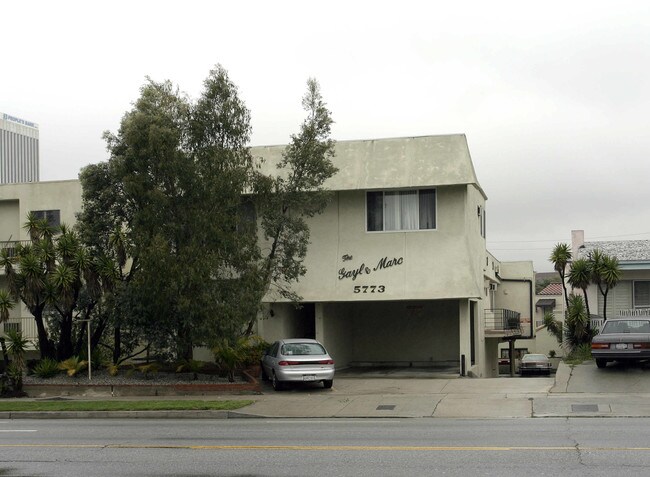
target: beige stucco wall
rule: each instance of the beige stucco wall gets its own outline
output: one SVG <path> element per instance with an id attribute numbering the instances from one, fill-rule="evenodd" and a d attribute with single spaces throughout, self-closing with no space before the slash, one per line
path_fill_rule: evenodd
<path id="1" fill-rule="evenodd" d="M 335 155 L 331 160 L 338 169 L 338 173 L 326 181 L 325 187 L 331 190 L 357 190 L 474 184 L 480 189 L 469 151 L 466 136 L 462 134 L 449 135 L 390 138 L 363 140 L 338 141 L 335 146 Z M 263 173 L 270 174 L 278 174 L 276 165 L 280 162 L 285 145 L 252 147 L 251 152 L 255 158 L 259 158 L 258 163 Z"/>
<path id="2" fill-rule="evenodd" d="M 500 274 L 501 280 L 494 295 L 495 297 L 495 308 L 502 308 L 512 310 L 520 313 L 523 334 L 526 336 L 531 336 L 531 327 L 533 316 L 531 316 L 531 300 L 535 300 L 531 292 L 534 294 L 534 274 L 532 262 L 526 261 L 520 262 L 502 262 L 500 265 Z M 533 313 L 534 311 L 534 301 L 533 303 Z"/>
<path id="3" fill-rule="evenodd" d="M 76 221 L 75 214 L 81 210 L 81 186 L 79 180 L 70 180 L 68 181 L 59 181 L 0 185 L 0 226 L 0 240 L 24 240 L 28 239 L 28 233 L 23 227 L 29 212 L 35 210 L 60 210 L 62 223 L 73 225 Z M 6 223 L 7 229 L 3 228 Z"/>
<path id="4" fill-rule="evenodd" d="M 79 181 L 75 180 L 11 184 L 0 185 L 0 241 L 29 240 L 28 231 L 23 228 L 29 212 L 36 210 L 60 210 L 61 222 L 73 225 L 76 220 L 75 215 L 81 208 L 81 187 Z M 33 341 L 38 337 L 33 317 L 24 305 L 24 303 L 16 304 L 11 316 L 12 321 L 20 321 L 24 337 Z M 4 274 L 4 269 L 0 269 L 0 280 Z M 7 287 L 1 281 L 0 286 Z"/>
<path id="5" fill-rule="evenodd" d="M 366 232 L 366 191 L 351 191 L 337 192 L 332 202 L 323 214 L 309 220 L 311 239 L 305 263 L 307 274 L 291 287 L 306 301 L 350 301 L 420 299 L 481 298 L 483 294 L 483 262 L 485 255 L 485 246 L 475 219 L 475 202 L 485 200 L 473 186 L 452 186 L 437 188 L 437 230 L 374 232 Z M 368 288 L 359 292 L 355 294 L 355 286 Z M 345 275 L 360 270 L 356 277 Z M 379 266 L 384 259 L 386 267 Z M 269 296 L 270 300 L 280 298 Z"/>
<path id="6" fill-rule="evenodd" d="M 19 240 L 21 227 L 19 201 L 17 200 L 0 200 L 0 241 Z"/>
<path id="7" fill-rule="evenodd" d="M 337 303 L 318 303 L 315 308 L 316 330 L 316 338 L 322 342 L 335 361 L 335 365 L 337 369 L 348 367 L 353 360 L 353 355 L 356 343 L 351 324 L 354 314 L 353 310 L 348 305 Z"/>

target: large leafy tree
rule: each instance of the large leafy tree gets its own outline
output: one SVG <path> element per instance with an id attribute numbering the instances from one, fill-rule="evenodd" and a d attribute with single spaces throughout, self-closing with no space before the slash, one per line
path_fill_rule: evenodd
<path id="1" fill-rule="evenodd" d="M 317 80 L 309 79 L 302 103 L 307 115 L 297 134 L 293 135 L 279 162 L 277 176 L 259 177 L 257 201 L 261 227 L 265 242 L 264 251 L 254 265 L 249 322 L 246 335 L 251 333 L 264 297 L 270 292 L 276 293 L 297 303 L 300 297 L 291 290 L 291 284 L 306 273 L 304 263 L 309 243 L 309 229 L 306 219 L 322 213 L 333 195 L 324 188 L 324 182 L 338 172 L 331 160 L 334 155 L 334 141 L 330 138 L 332 119 L 320 92 Z"/>
<path id="2" fill-rule="evenodd" d="M 89 166 L 81 176 L 84 189 L 84 212 L 80 216 L 86 239 L 92 241 L 92 235 L 102 236 L 92 246 L 111 255 L 122 254 L 123 273 L 127 268 L 114 299 L 117 310 L 125 310 L 113 319 L 114 326 L 136 330 L 158 349 L 172 349 L 177 358 L 190 359 L 193 345 L 209 343 L 225 333 L 240 329 L 242 325 L 240 290 L 236 285 L 249 271 L 241 264 L 249 264 L 257 252 L 254 233 L 244 233 L 242 222 L 242 194 L 251 188 L 253 165 L 247 145 L 250 134 L 250 115 L 226 71 L 218 65 L 204 82 L 204 89 L 198 101 L 191 101 L 168 81 L 160 83 L 148 79 L 132 110 L 126 113 L 116 135 L 105 133 L 110 157 L 106 165 Z M 93 216 L 104 213 L 102 222 L 94 223 Z"/>

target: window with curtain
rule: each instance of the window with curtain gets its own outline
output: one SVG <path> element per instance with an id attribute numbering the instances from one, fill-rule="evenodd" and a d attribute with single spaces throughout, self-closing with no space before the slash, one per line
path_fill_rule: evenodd
<path id="1" fill-rule="evenodd" d="M 436 228 L 436 189 L 421 189 L 419 190 L 387 191 L 372 191 L 367 193 L 367 231 L 427 230 Z"/>

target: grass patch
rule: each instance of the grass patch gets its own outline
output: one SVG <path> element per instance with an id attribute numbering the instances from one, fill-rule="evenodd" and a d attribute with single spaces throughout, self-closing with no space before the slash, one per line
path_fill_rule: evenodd
<path id="1" fill-rule="evenodd" d="M 61 401 L 0 401 L 0 411 L 137 411 L 160 410 L 177 410 L 181 411 L 192 410 L 235 410 L 252 404 L 254 400 L 235 400 L 213 401 L 191 400 L 167 400 L 145 401 L 85 401 L 81 400 Z"/>

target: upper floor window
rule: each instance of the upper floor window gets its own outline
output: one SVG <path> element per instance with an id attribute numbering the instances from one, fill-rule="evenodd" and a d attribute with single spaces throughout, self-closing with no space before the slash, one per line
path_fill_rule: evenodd
<path id="1" fill-rule="evenodd" d="M 421 189 L 419 190 L 385 191 L 373 191 L 367 192 L 367 231 L 375 231 L 423 230 L 436 228 L 436 189 Z"/>
<path id="2" fill-rule="evenodd" d="M 56 228 L 60 227 L 61 223 L 60 218 L 60 210 L 41 210 L 37 211 L 31 211 L 38 220 L 46 219 L 49 226 Z"/>

